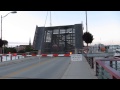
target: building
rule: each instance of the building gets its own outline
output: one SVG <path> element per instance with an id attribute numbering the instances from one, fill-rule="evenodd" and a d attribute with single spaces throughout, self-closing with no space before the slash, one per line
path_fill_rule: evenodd
<path id="1" fill-rule="evenodd" d="M 29 46 L 27 45 L 22 45 L 18 46 L 18 51 L 23 50 L 27 47 L 25 46 Z"/>
<path id="2" fill-rule="evenodd" d="M 70 52 L 74 53 L 78 53 L 79 51 L 79 49 L 83 49 L 83 38 L 82 40 L 83 32 L 83 25 L 81 24 L 76 24 L 74 25 L 59 26 L 45 27 L 40 27 L 36 26 L 36 29 L 33 42 L 33 47 L 35 50 L 39 50 L 42 53 L 47 54 L 51 54 L 55 53 L 59 54 L 70 53 Z"/>
<path id="3" fill-rule="evenodd" d="M 29 39 L 29 45 L 20 45 L 16 47 L 17 52 L 21 50 L 26 50 L 24 49 L 28 46 L 32 46 L 30 47 L 33 48 L 33 45 L 31 45 L 31 39 Z"/>

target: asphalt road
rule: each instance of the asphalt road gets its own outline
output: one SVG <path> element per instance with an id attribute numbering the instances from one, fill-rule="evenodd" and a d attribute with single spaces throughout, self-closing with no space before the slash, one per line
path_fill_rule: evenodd
<path id="1" fill-rule="evenodd" d="M 62 77 L 66 70 L 69 65 L 70 61 L 70 57 L 41 57 L 40 59 L 38 58 L 31 60 L 26 60 L 22 62 L 17 63 L 8 65 L 6 66 L 0 66 L 0 79 L 60 79 Z"/>

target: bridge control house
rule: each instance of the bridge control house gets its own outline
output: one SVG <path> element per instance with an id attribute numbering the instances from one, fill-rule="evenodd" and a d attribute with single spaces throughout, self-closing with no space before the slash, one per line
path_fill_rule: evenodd
<path id="1" fill-rule="evenodd" d="M 83 41 L 82 37 L 83 33 L 83 25 L 81 24 L 76 24 L 74 25 L 58 26 L 44 27 L 40 27 L 36 26 L 36 28 L 33 42 L 33 46 L 35 50 L 39 50 L 42 54 L 64 54 L 72 52 L 73 53 L 79 53 L 77 52 L 81 49 L 83 49 Z"/>

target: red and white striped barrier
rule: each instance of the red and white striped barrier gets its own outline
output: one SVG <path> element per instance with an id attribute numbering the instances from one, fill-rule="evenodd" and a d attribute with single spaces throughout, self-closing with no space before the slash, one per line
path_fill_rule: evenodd
<path id="1" fill-rule="evenodd" d="M 41 54 L 42 57 L 50 56 L 53 57 L 57 57 L 61 56 L 68 57 L 71 55 L 69 54 Z M 39 56 L 38 54 L 37 56 Z"/>
<path id="2" fill-rule="evenodd" d="M 27 57 L 36 56 L 40 56 L 44 57 L 48 56 L 55 57 L 61 56 L 68 57 L 71 55 L 69 54 L 44 54 L 38 55 L 34 54 L 30 55 L 22 54 L 23 55 L 18 55 L 15 53 L 13 54 L 0 54 L 2 56 L 25 56 L 23 57 L 29 56 Z"/>

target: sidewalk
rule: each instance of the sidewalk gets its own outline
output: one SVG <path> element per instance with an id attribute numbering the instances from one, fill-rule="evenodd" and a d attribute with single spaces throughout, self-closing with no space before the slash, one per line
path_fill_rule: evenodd
<path id="1" fill-rule="evenodd" d="M 93 69 L 91 69 L 87 61 L 84 56 L 82 58 L 84 59 L 81 61 L 71 61 L 71 62 L 68 68 L 61 79 L 97 79 L 97 76 L 96 78 L 95 73 Z"/>

